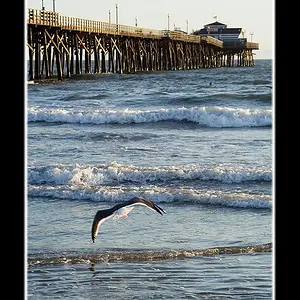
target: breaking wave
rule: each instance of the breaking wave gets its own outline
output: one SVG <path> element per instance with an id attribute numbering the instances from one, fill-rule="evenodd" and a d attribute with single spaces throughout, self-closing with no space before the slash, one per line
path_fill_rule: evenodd
<path id="1" fill-rule="evenodd" d="M 264 167 L 252 167 L 240 165 L 241 166 L 219 165 L 209 168 L 196 164 L 160 167 L 152 167 L 130 166 L 122 165 L 114 162 L 109 164 L 89 165 L 63 165 L 36 167 L 29 167 L 28 172 L 28 183 L 32 185 L 36 184 L 53 185 L 61 185 L 70 184 L 96 186 L 104 184 L 137 183 L 143 184 L 147 183 L 170 182 L 177 180 L 193 181 L 197 180 L 204 181 L 218 181 L 224 183 L 239 183 L 252 181 L 271 182 L 272 178 L 272 171 Z"/>
<path id="2" fill-rule="evenodd" d="M 93 110 L 81 111 L 73 109 L 49 108 L 44 108 L 34 107 L 28 108 L 28 122 L 43 122 L 66 123 L 95 124 L 119 124 L 142 123 L 150 123 L 164 121 L 170 121 L 193 122 L 203 126 L 220 128 L 225 127 L 263 127 L 272 125 L 272 109 L 246 109 L 214 106 L 210 107 L 195 107 L 187 108 L 183 107 L 171 109 L 145 110 L 124 109 L 122 110 Z"/>

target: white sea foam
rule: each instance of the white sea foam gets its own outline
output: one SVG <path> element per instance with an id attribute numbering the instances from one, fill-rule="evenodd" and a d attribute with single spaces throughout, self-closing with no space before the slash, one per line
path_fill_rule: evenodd
<path id="1" fill-rule="evenodd" d="M 32 80 L 28 80 L 27 83 L 28 84 L 39 84 L 37 83 Z"/>
<path id="2" fill-rule="evenodd" d="M 94 124 L 117 123 L 121 124 L 136 123 L 147 123 L 163 121 L 185 121 L 194 122 L 204 126 L 213 127 L 247 127 L 272 126 L 272 109 L 251 109 L 223 107 L 214 106 L 210 107 L 197 107 L 187 108 L 183 107 L 172 109 L 144 110 L 131 110 L 127 109 L 121 110 L 91 110 L 81 111 L 73 109 L 46 108 L 32 107 L 28 107 L 28 122 L 55 122 L 78 123 L 90 123 Z"/>
<path id="3" fill-rule="evenodd" d="M 140 196 L 159 203 L 178 203 L 182 204 L 186 203 L 218 205 L 230 207 L 245 208 L 263 208 L 272 209 L 272 196 L 240 192 L 231 192 L 209 189 L 199 189 L 171 187 L 145 186 L 134 187 L 130 186 L 123 187 L 117 186 L 118 187 L 107 186 L 91 187 L 57 186 L 53 187 L 45 186 L 29 186 L 28 191 L 29 195 L 33 197 L 49 197 L 59 199 L 94 201 L 112 203 L 125 201 L 132 197 Z"/>
<path id="4" fill-rule="evenodd" d="M 30 167 L 28 170 L 28 183 L 33 185 L 40 184 L 53 184 L 57 185 L 64 184 L 96 186 L 103 184 L 130 183 L 137 183 L 144 184 L 162 182 L 171 182 L 175 180 L 183 180 L 187 181 L 192 180 L 208 181 L 212 180 L 224 183 L 239 183 L 249 181 L 272 181 L 272 172 L 269 168 L 243 165 L 236 166 L 226 165 L 218 165 L 211 167 L 207 167 L 197 164 L 161 167 L 146 167 L 130 166 L 122 165 L 114 162 L 110 164 L 94 165 L 62 165 L 43 167 Z"/>

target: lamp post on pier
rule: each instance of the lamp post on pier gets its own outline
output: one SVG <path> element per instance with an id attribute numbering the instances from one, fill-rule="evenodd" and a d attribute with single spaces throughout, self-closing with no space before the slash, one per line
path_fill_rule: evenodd
<path id="1" fill-rule="evenodd" d="M 109 10 L 109 17 L 108 20 L 110 24 L 111 22 L 111 10 Z"/>
<path id="2" fill-rule="evenodd" d="M 186 32 L 188 35 L 188 20 L 186 20 Z"/>
<path id="3" fill-rule="evenodd" d="M 118 26 L 118 4 L 116 4 L 116 23 Z"/>
<path id="4" fill-rule="evenodd" d="M 138 23 L 137 25 L 137 17 L 135 17 L 135 25 L 137 28 Z"/>
<path id="5" fill-rule="evenodd" d="M 169 32 L 170 28 L 170 15 L 168 12 L 167 18 L 168 16 L 167 29 Z"/>
<path id="6" fill-rule="evenodd" d="M 116 11 L 116 32 L 119 32 L 118 21 L 118 4 L 115 5 Z"/>
<path id="7" fill-rule="evenodd" d="M 44 3 L 44 1 L 42 0 L 42 10 L 45 10 Z"/>
<path id="8" fill-rule="evenodd" d="M 251 43 L 252 41 L 252 37 L 254 33 L 252 32 L 250 33 L 251 37 Z"/>
<path id="9" fill-rule="evenodd" d="M 55 0 L 53 0 L 53 12 L 55 12 Z"/>

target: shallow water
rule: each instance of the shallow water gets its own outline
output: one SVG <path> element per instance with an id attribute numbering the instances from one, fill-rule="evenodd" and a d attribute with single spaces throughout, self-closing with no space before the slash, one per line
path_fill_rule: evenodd
<path id="1" fill-rule="evenodd" d="M 29 268 L 30 289 L 28 295 L 28 299 L 93 299 L 97 298 L 104 299 L 197 299 L 272 299 L 272 294 L 271 279 L 272 281 L 271 256 L 268 252 L 263 254 L 244 254 L 222 255 L 215 257 L 204 257 L 188 258 L 176 260 L 125 262 L 89 264 L 79 264 L 38 267 Z"/>

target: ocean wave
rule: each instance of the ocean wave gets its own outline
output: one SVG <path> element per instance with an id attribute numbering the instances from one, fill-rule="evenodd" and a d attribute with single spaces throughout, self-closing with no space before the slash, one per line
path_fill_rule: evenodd
<path id="1" fill-rule="evenodd" d="M 28 183 L 32 185 L 39 184 L 63 185 L 67 184 L 96 186 L 104 184 L 129 183 L 141 184 L 163 182 L 170 182 L 178 180 L 191 181 L 199 180 L 202 181 L 218 181 L 224 183 L 239 183 L 251 181 L 271 182 L 272 178 L 272 171 L 264 167 L 244 166 L 218 165 L 211 167 L 207 167 L 196 164 L 172 166 L 151 167 L 147 167 L 128 165 L 123 165 L 113 162 L 109 164 L 85 165 L 76 164 L 74 165 L 62 165 L 35 167 L 28 167 Z"/>
<path id="2" fill-rule="evenodd" d="M 242 246 L 218 247 L 195 250 L 166 250 L 156 251 L 150 250 L 146 251 L 144 250 L 128 251 L 124 250 L 118 251 L 107 251 L 100 253 L 79 253 L 71 254 L 59 253 L 52 256 L 48 254 L 39 256 L 29 256 L 27 259 L 27 266 L 32 267 L 57 265 L 74 264 L 88 264 L 90 265 L 102 263 L 143 261 L 164 260 L 175 260 L 199 257 L 216 257 L 220 255 L 245 254 L 255 254 L 272 252 L 272 243 L 266 243 L 266 244 Z"/>
<path id="3" fill-rule="evenodd" d="M 124 201 L 134 197 L 142 197 L 153 201 L 157 203 L 170 203 L 182 205 L 185 204 L 192 204 L 190 205 L 200 204 L 229 207 L 234 208 L 265 209 L 272 209 L 272 196 L 250 193 L 219 190 L 204 188 L 206 189 L 183 187 L 161 187 L 152 185 L 150 186 L 105 186 L 93 187 L 59 186 L 28 186 L 28 195 L 32 197 L 40 197 L 67 200 L 77 200 L 102 202 L 112 204 Z"/>
<path id="4" fill-rule="evenodd" d="M 66 123 L 95 124 L 120 124 L 143 123 L 150 123 L 164 121 L 170 121 L 193 122 L 203 126 L 212 127 L 263 127 L 272 125 L 272 110 L 264 108 L 262 109 L 250 109 L 223 107 L 214 106 L 210 107 L 195 107 L 188 108 L 182 107 L 170 109 L 146 110 L 129 109 L 117 110 L 91 110 L 81 111 L 73 109 L 59 108 L 49 108 L 29 107 L 27 111 L 27 122 L 43 122 Z"/>

